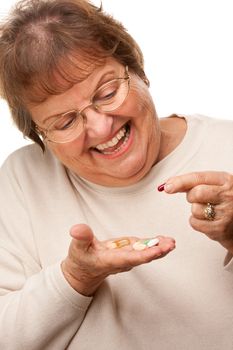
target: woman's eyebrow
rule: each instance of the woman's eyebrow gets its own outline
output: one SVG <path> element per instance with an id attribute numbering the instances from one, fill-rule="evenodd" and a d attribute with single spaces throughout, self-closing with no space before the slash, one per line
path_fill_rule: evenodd
<path id="1" fill-rule="evenodd" d="M 91 97 L 100 86 L 101 88 L 101 85 L 107 82 L 116 77 L 116 71 L 112 69 L 110 71 L 106 71 L 99 79 L 97 83 L 95 88 L 90 96 Z M 51 119 L 56 118 L 72 109 L 72 108 L 46 117 L 45 118 L 41 123 L 44 125 Z"/>
<path id="2" fill-rule="evenodd" d="M 108 81 L 115 78 L 116 76 L 116 71 L 114 70 L 110 70 L 112 71 L 108 71 L 103 74 L 100 78 L 96 85 L 96 87 L 93 92 L 94 94 L 95 90 L 96 90 L 103 84 Z"/>

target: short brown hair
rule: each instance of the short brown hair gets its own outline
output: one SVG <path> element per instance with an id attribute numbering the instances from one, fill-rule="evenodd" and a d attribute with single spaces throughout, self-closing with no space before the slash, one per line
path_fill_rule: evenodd
<path id="1" fill-rule="evenodd" d="M 75 83 L 84 79 L 87 74 L 87 68 L 94 64 L 100 64 L 104 58 L 111 56 L 121 63 L 127 66 L 144 80 L 145 76 L 143 66 L 143 55 L 135 40 L 128 34 L 123 25 L 97 7 L 86 0 L 23 0 L 17 4 L 5 22 L 0 28 L 0 84 L 2 97 L 7 100 L 15 123 L 25 136 L 36 142 L 44 149 L 44 145 L 37 132 L 33 121 L 26 107 L 27 103 L 38 103 L 46 99 L 49 95 L 63 92 Z M 77 70 L 77 76 L 73 76 L 69 73 L 74 65 Z"/>

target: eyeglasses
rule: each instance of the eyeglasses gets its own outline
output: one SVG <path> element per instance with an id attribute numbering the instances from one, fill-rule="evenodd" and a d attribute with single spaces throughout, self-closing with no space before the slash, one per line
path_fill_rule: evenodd
<path id="1" fill-rule="evenodd" d="M 121 78 L 116 78 L 104 84 L 95 91 L 90 99 L 90 103 L 84 107 L 80 110 L 72 110 L 65 113 L 59 116 L 55 121 L 51 123 L 47 129 L 38 128 L 44 140 L 56 143 L 63 143 L 70 142 L 74 140 L 79 137 L 85 128 L 86 122 L 86 117 L 83 111 L 88 108 L 92 108 L 98 112 L 108 113 L 115 110 L 121 106 L 125 100 L 129 92 L 130 82 L 130 77 L 128 72 L 128 68 L 126 65 L 125 70 L 125 77 Z"/>

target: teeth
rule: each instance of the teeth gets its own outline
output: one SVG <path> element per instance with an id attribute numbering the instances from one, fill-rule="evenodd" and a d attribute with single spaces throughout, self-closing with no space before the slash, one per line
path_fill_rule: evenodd
<path id="1" fill-rule="evenodd" d="M 103 150 L 108 148 L 111 147 L 115 146 L 119 141 L 120 140 L 126 135 L 126 130 L 125 125 L 111 140 L 105 143 L 97 145 L 96 148 L 97 149 L 100 151 L 104 151 Z"/>
<path id="2" fill-rule="evenodd" d="M 113 151 L 109 152 L 111 151 L 103 151 L 102 153 L 106 155 L 110 155 L 115 153 L 118 152 L 119 152 L 119 151 L 127 142 L 129 138 L 129 132 L 127 132 L 125 138 L 123 142 L 120 146 L 121 147 L 119 147 Z"/>
<path id="3" fill-rule="evenodd" d="M 125 134 L 126 133 L 122 130 L 120 130 L 118 134 L 116 136 L 118 139 L 119 141 Z"/>

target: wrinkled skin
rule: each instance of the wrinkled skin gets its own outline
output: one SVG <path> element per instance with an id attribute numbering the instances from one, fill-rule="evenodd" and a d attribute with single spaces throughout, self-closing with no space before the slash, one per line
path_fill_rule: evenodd
<path id="1" fill-rule="evenodd" d="M 170 194 L 180 192 L 185 192 L 187 200 L 191 205 L 191 211 L 190 224 L 195 230 L 206 234 L 209 238 L 218 242 L 232 254 L 233 254 L 233 175 L 223 172 L 205 171 L 207 172 L 196 172 L 174 177 L 167 180 L 165 187 L 165 191 Z M 206 220 L 204 213 L 207 203 L 210 203 L 214 205 L 215 215 L 214 220 Z"/>
<path id="2" fill-rule="evenodd" d="M 89 226 L 82 224 L 72 226 L 70 233 L 73 238 L 69 250 L 68 257 L 62 262 L 62 270 L 67 280 L 75 290 L 84 295 L 89 296 L 93 295 L 96 290 L 107 276 L 109 275 L 131 270 L 135 266 L 151 262 L 156 259 L 164 257 L 175 248 L 175 243 L 174 239 L 162 236 L 158 236 L 159 240 L 159 244 L 153 247 L 147 248 L 145 250 L 139 251 L 133 249 L 133 243 L 138 240 L 136 237 L 127 237 L 130 241 L 130 245 L 119 248 L 109 248 L 108 243 L 113 241 L 99 241 L 95 238 L 93 233 Z"/>

